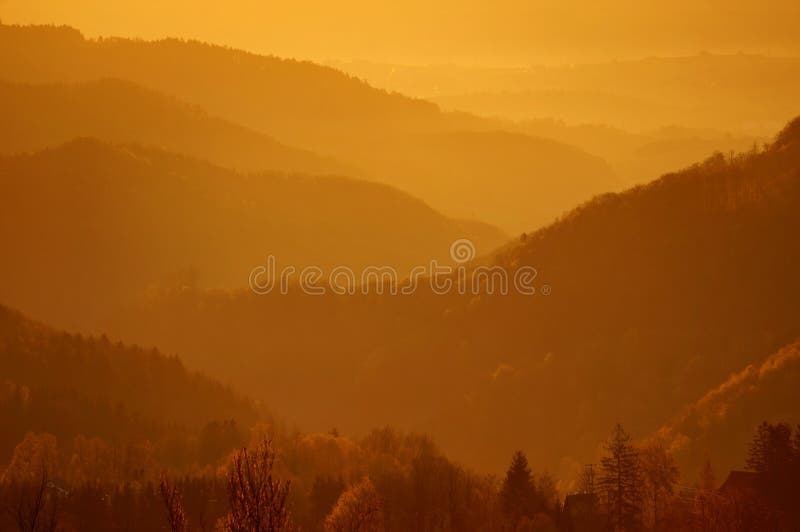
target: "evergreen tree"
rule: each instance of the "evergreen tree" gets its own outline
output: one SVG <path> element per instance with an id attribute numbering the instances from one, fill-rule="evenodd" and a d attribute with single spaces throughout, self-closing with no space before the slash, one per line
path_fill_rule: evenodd
<path id="1" fill-rule="evenodd" d="M 793 462 L 792 473 L 796 479 L 800 479 L 800 424 L 796 428 L 795 434 L 793 440 Z"/>
<path id="2" fill-rule="evenodd" d="M 749 469 L 759 473 L 758 481 L 762 495 L 776 508 L 786 516 L 792 516 L 791 520 L 796 524 L 800 525 L 800 512 L 797 505 L 797 494 L 800 487 L 800 479 L 795 468 L 798 461 L 798 455 L 792 437 L 792 430 L 790 425 L 783 423 L 771 424 L 763 421 L 758 428 L 749 449 L 746 464 Z"/>
<path id="3" fill-rule="evenodd" d="M 612 531 L 624 531 L 635 530 L 640 527 L 642 506 L 641 477 L 638 453 L 631 443 L 631 438 L 624 430 L 622 426 L 618 424 L 615 428 L 611 439 L 606 445 L 607 455 L 601 460 L 601 467 L 600 486 L 604 496 L 606 508 Z"/>
<path id="4" fill-rule="evenodd" d="M 503 511 L 506 516 L 512 523 L 516 523 L 523 518 L 533 518 L 538 508 L 538 496 L 533 476 L 526 457 L 522 451 L 516 451 L 513 456 L 511 463 L 503 482 L 500 494 L 500 498 Z"/>
<path id="5" fill-rule="evenodd" d="M 747 467 L 756 472 L 764 474 L 780 474 L 788 471 L 794 461 L 795 453 L 790 425 L 782 423 L 773 425 L 763 421 L 759 426 L 751 443 L 746 461 Z"/>

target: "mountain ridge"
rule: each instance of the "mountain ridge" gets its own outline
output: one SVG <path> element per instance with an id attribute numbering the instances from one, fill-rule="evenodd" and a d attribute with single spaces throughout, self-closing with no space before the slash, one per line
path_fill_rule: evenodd
<path id="1" fill-rule="evenodd" d="M 81 330 L 87 316 L 101 317 L 112 306 L 164 290 L 176 290 L 182 286 L 233 289 L 246 289 L 251 270 L 273 255 L 279 266 L 318 266 L 324 270 L 348 265 L 358 271 L 368 265 L 391 265 L 403 273 L 434 258 L 447 259 L 451 242 L 459 238 L 471 238 L 481 249 L 490 249 L 506 239 L 499 230 L 484 223 L 449 219 L 411 195 L 382 184 L 347 178 L 286 175 L 278 173 L 241 174 L 184 155 L 132 145 L 115 145 L 93 139 L 82 139 L 32 154 L 0 158 L 0 188 L 8 205 L 0 215 L 0 241 L 17 259 L 1 264 L 0 300 L 55 325 Z"/>
<path id="2" fill-rule="evenodd" d="M 324 174 L 357 174 L 356 169 L 308 151 L 287 146 L 263 134 L 210 115 L 200 107 L 186 104 L 175 98 L 121 79 L 106 78 L 93 81 L 75 83 L 35 84 L 0 81 L 0 114 L 5 120 L 5 126 L 0 135 L 0 150 L 5 153 L 32 152 L 63 143 L 77 137 L 94 137 L 115 143 L 141 143 L 207 160 L 218 165 L 245 171 L 265 171 L 269 170 Z"/>
<path id="3" fill-rule="evenodd" d="M 358 168 L 368 179 L 384 182 L 417 195 L 450 217 L 485 219 L 513 232 L 552 221 L 552 216 L 593 195 L 620 186 L 608 164 L 586 153 L 572 158 L 553 153 L 532 137 L 527 150 L 489 149 L 485 144 L 465 141 L 462 132 L 480 133 L 497 147 L 496 123 L 464 113 L 444 113 L 432 103 L 377 89 L 347 74 L 312 63 L 268 57 L 199 42 L 178 40 L 140 41 L 121 39 L 86 39 L 75 29 L 4 25 L 0 27 L 0 49 L 15 52 L 0 55 L 0 76 L 13 81 L 40 83 L 91 81 L 98 78 L 122 78 L 200 106 L 211 114 L 271 136 L 281 142 L 299 146 Z M 470 189 L 453 186 L 453 173 L 466 173 L 470 179 Z M 441 135 L 447 145 L 433 151 L 428 135 Z M 524 208 L 519 203 L 520 194 L 535 198 Z"/>

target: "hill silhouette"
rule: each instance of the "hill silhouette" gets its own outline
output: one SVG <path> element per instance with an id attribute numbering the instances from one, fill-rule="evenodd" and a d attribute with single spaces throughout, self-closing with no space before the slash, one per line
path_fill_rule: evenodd
<path id="1" fill-rule="evenodd" d="M 162 441 L 168 433 L 197 433 L 210 422 L 234 420 L 244 426 L 253 424 L 261 415 L 253 403 L 206 376 L 187 370 L 177 357 L 167 356 L 156 350 L 114 343 L 105 337 L 89 337 L 58 331 L 34 321 L 4 306 L 0 306 L 0 418 L 4 428 L 0 437 L 0 461 L 6 464 L 15 446 L 28 431 L 47 431 L 63 441 L 72 441 L 74 437 L 101 438 L 121 444 L 146 440 Z"/>
<path id="2" fill-rule="evenodd" d="M 622 183 L 628 186 L 646 183 L 666 173 L 687 167 L 715 152 L 725 153 L 746 151 L 757 145 L 761 145 L 767 138 L 731 134 L 715 130 L 689 128 L 674 126 L 634 133 L 605 125 L 586 123 L 579 125 L 568 125 L 563 122 L 550 119 L 524 121 L 504 126 L 510 130 L 518 130 L 530 135 L 548 138 L 578 147 L 609 162 Z"/>
<path id="3" fill-rule="evenodd" d="M 176 99 L 122 80 L 106 79 L 86 83 L 34 85 L 21 83 L 0 82 L 0 115 L 5 117 L 5 126 L 0 134 L 0 152 L 7 154 L 36 151 L 63 143 L 79 137 L 92 137 L 115 143 L 139 143 L 207 160 L 218 165 L 243 171 L 275 170 L 321 174 L 352 174 L 353 170 L 344 165 L 304 150 L 288 147 L 260 133 L 209 115 L 199 107 L 185 104 Z"/>
<path id="4" fill-rule="evenodd" d="M 0 158 L 0 191 L 4 204 L 0 218 L 0 243 L 10 258 L 0 263 L 0 300 L 59 327 L 81 328 L 120 304 L 162 292 L 202 288 L 245 289 L 251 269 L 265 263 L 268 254 L 275 255 L 277 267 L 314 265 L 326 270 L 339 266 L 393 266 L 404 276 L 415 265 L 428 263 L 432 258 L 449 259 L 449 243 L 458 238 L 472 238 L 480 249 L 488 251 L 505 240 L 501 232 L 486 224 L 448 219 L 415 198 L 387 186 L 345 178 L 274 174 L 240 174 L 194 159 L 151 148 L 107 144 L 93 139 L 81 139 L 34 154 Z"/>
<path id="5" fill-rule="evenodd" d="M 319 433 L 301 432 L 264 412 L 261 407 L 204 375 L 188 371 L 177 357 L 109 340 L 105 336 L 89 337 L 59 331 L 35 322 L 6 307 L 0 306 L 0 457 L 3 499 L 9 509 L 19 501 L 19 484 L 39 481 L 41 470 L 46 470 L 48 488 L 59 493 L 57 523 L 71 530 L 161 529 L 165 525 L 157 482 L 167 474 L 180 486 L 183 507 L 191 522 L 201 524 L 221 520 L 228 511 L 227 471 L 235 454 L 269 440 L 278 455 L 270 466 L 271 478 L 291 479 L 292 520 L 310 530 L 318 529 L 348 484 L 370 477 L 391 508 L 391 527 L 404 530 L 417 528 L 421 516 L 442 512 L 457 530 L 486 530 L 497 520 L 487 508 L 497 499 L 495 482 L 450 460 L 427 435 L 402 432 L 385 425 L 357 438 L 340 435 L 336 430 Z M 0 513 L 0 526 L 5 530 L 17 529 L 22 518 L 10 510 Z M 320 501 L 321 484 L 328 482 L 333 493 Z M 550 509 L 555 502 L 556 493 L 552 486 L 548 492 Z M 418 497 L 420 483 L 426 486 L 425 498 Z"/>
<path id="6" fill-rule="evenodd" d="M 0 77 L 12 81 L 34 83 L 84 82 L 105 78 L 124 79 L 204 108 L 208 113 L 269 135 L 290 145 L 302 147 L 360 168 L 371 178 L 411 192 L 448 216 L 477 218 L 501 225 L 504 230 L 519 231 L 551 222 L 556 215 L 593 195 L 618 188 L 618 182 L 606 163 L 568 146 L 533 138 L 509 141 L 508 134 L 499 131 L 496 123 L 462 113 L 443 113 L 435 104 L 374 88 L 363 81 L 333 69 L 316 64 L 259 55 L 198 42 L 169 39 L 151 42 L 116 38 L 88 40 L 71 27 L 0 26 L 0 34 Z M 526 196 L 532 199 L 522 208 L 517 199 Z"/>
<path id="7" fill-rule="evenodd" d="M 369 168 L 383 168 L 383 179 L 430 201 L 432 205 L 446 206 L 458 216 L 490 220 L 502 227 L 518 232 L 552 222 L 570 207 L 595 195 L 620 188 L 620 182 L 607 162 L 570 145 L 549 139 L 499 129 L 483 131 L 462 131 L 413 135 L 392 140 L 393 149 L 387 149 L 382 140 L 363 143 L 368 148 L 360 158 Z"/>
<path id="8" fill-rule="evenodd" d="M 299 422 L 313 427 L 334 417 L 344 430 L 360 431 L 378 420 L 429 430 L 457 458 L 489 468 L 499 468 L 507 449 L 520 445 L 532 449 L 532 462 L 559 463 L 562 474 L 595 457 L 596 444 L 618 420 L 635 433 L 647 434 L 734 372 L 769 355 L 800 336 L 795 318 L 800 310 L 800 284 L 794 274 L 800 264 L 800 250 L 794 245 L 800 202 L 800 139 L 796 120 L 765 150 L 732 157 L 717 155 L 693 167 L 619 194 L 601 195 L 550 226 L 510 243 L 493 261 L 508 270 L 529 264 L 538 270 L 537 285 L 550 284 L 551 295 L 438 296 L 422 289 L 412 298 L 279 296 L 222 298 L 211 295 L 165 298 L 140 311 L 117 317 L 109 327 L 113 332 L 192 354 L 192 363 L 221 372 L 255 395 L 259 393 Z M 239 352 L 247 372 L 219 363 L 223 352 Z M 291 393 L 302 385 L 314 393 Z"/>

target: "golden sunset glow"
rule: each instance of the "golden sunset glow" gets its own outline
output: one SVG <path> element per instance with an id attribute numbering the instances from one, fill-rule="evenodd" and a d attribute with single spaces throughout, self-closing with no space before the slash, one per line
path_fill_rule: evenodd
<path id="1" fill-rule="evenodd" d="M 0 531 L 166 530 L 379 532 L 792 531 L 800 526 L 800 245 L 800 5 L 797 1 L 613 2 L 498 0 L 375 2 L 0 0 Z"/>

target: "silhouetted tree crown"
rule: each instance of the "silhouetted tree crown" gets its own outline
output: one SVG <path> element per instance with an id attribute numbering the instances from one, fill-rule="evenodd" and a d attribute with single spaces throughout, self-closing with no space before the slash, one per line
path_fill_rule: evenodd
<path id="1" fill-rule="evenodd" d="M 522 518 L 531 518 L 535 515 L 540 502 L 536 488 L 535 481 L 526 456 L 522 451 L 516 451 L 512 457 L 511 463 L 504 478 L 500 493 L 500 499 L 503 511 L 507 517 L 512 523 L 516 523 Z"/>

